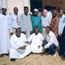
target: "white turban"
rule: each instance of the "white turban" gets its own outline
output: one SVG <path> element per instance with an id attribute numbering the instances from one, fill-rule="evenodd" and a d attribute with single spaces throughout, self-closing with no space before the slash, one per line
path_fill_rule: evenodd
<path id="1" fill-rule="evenodd" d="M 38 9 L 35 9 L 33 10 L 38 12 Z"/>
<path id="2" fill-rule="evenodd" d="M 15 29 L 21 28 L 21 26 L 17 26 Z"/>

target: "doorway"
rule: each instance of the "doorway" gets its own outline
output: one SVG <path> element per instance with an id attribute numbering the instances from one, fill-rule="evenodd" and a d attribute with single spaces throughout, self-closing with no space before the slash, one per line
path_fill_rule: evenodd
<path id="1" fill-rule="evenodd" d="M 33 12 L 36 7 L 39 11 L 39 9 L 42 10 L 42 0 L 30 0 L 31 4 L 31 12 Z"/>

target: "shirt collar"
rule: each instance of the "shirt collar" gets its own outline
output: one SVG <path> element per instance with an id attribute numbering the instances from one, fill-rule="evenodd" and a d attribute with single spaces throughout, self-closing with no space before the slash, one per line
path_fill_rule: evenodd
<path id="1" fill-rule="evenodd" d="M 65 17 L 64 13 L 60 18 L 61 18 Z"/>

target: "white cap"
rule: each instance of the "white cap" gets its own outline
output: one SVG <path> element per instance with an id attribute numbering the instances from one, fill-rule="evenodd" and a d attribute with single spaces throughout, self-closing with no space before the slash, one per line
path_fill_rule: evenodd
<path id="1" fill-rule="evenodd" d="M 35 9 L 33 10 L 38 12 L 38 9 Z"/>
<path id="2" fill-rule="evenodd" d="M 15 29 L 21 28 L 21 26 L 17 26 Z"/>
<path id="3" fill-rule="evenodd" d="M 1 7 L 6 9 L 8 8 L 4 5 Z"/>
<path id="4" fill-rule="evenodd" d="M 32 14 L 32 12 L 29 12 L 29 14 Z"/>

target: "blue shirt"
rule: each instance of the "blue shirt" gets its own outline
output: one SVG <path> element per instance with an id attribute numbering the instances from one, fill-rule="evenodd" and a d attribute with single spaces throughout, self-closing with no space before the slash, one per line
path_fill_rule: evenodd
<path id="1" fill-rule="evenodd" d="M 60 18 L 59 16 L 59 20 L 58 31 L 58 35 L 62 34 L 64 26 L 65 16 L 63 14 Z"/>

